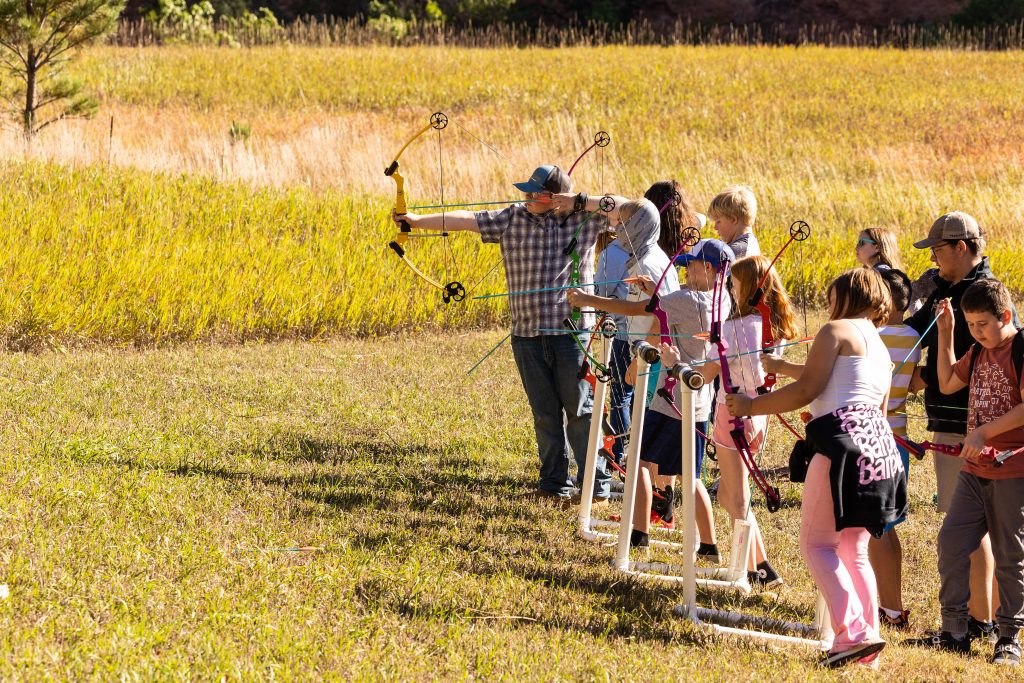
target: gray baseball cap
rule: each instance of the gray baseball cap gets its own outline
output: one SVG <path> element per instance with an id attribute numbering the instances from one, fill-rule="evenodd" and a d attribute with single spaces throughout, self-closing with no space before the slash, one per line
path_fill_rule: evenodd
<path id="1" fill-rule="evenodd" d="M 557 194 L 570 191 L 572 185 L 571 180 L 559 167 L 551 165 L 537 167 L 527 182 L 514 183 L 515 187 L 523 192 L 536 193 L 546 191 Z"/>
<path id="2" fill-rule="evenodd" d="M 971 240 L 980 238 L 982 233 L 978 223 L 975 218 L 964 212 L 956 211 L 941 216 L 933 223 L 927 237 L 923 240 L 914 243 L 914 247 L 920 249 L 931 248 L 945 241 Z"/>

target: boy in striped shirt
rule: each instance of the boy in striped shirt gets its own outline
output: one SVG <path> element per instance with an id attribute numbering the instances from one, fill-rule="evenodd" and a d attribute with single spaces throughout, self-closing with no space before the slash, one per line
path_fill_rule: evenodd
<path id="1" fill-rule="evenodd" d="M 905 407 L 912 379 L 921 357 L 918 332 L 901 322 L 910 304 L 912 283 L 905 273 L 894 268 L 878 272 L 889 288 L 893 304 L 888 322 L 878 333 L 889 352 L 893 365 L 893 373 L 887 408 L 887 418 L 893 433 L 899 436 L 907 437 L 907 419 Z M 902 550 L 895 526 L 904 521 L 905 516 L 887 526 L 881 538 L 871 538 L 869 544 L 869 556 L 878 584 L 880 623 L 901 630 L 909 629 L 909 611 L 903 608 L 901 591 L 902 579 Z M 909 473 L 909 452 L 897 443 L 905 472 Z"/>

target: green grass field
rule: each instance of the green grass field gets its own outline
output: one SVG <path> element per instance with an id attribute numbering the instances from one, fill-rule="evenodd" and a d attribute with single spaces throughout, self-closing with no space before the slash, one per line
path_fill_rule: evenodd
<path id="1" fill-rule="evenodd" d="M 475 334 L 364 341 L 187 346 L 149 351 L 107 350 L 3 356 L 0 488 L 0 580 L 11 592 L 0 604 L 0 678 L 7 680 L 353 679 L 662 680 L 842 680 L 871 676 L 865 671 L 826 675 L 816 672 L 806 654 L 710 638 L 670 614 L 680 598 L 678 591 L 628 579 L 611 569 L 612 549 L 578 540 L 573 516 L 527 500 L 538 470 L 528 414 L 507 349 L 467 380 L 462 357 L 481 355 L 500 335 Z M 772 558 L 788 582 L 777 594 L 748 597 L 699 591 L 701 603 L 810 620 L 814 592 L 796 546 L 799 488 L 779 479 L 787 504 L 776 516 L 756 507 Z M 934 479 L 929 464 L 914 463 L 911 474 L 913 518 L 900 528 L 906 550 L 905 597 L 918 627 L 933 626 L 937 620 L 934 538 L 940 521 L 931 504 Z M 970 660 L 894 647 L 885 654 L 881 675 L 914 680 L 1012 680 L 1012 676 L 985 663 L 988 646 Z M 766 464 L 783 465 L 790 443 L 775 426 Z M 314 545 L 322 551 L 298 554 L 275 549 Z M 719 519 L 720 542 L 728 543 L 724 519 Z"/>

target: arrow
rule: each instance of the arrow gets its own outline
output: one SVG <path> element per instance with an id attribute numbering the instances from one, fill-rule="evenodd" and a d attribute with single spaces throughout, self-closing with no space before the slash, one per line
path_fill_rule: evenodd
<path id="1" fill-rule="evenodd" d="M 627 278 L 620 280 L 602 281 L 596 282 L 566 285 L 564 286 L 527 290 L 510 292 L 489 294 L 474 296 L 473 300 L 497 298 L 554 291 L 559 291 L 571 289 L 578 289 L 583 287 L 600 285 L 625 283 L 630 284 L 636 282 L 636 278 Z"/>
<path id="2" fill-rule="evenodd" d="M 507 205 L 521 203 L 550 203 L 552 200 L 548 197 L 530 200 L 526 199 L 516 199 L 504 201 L 475 202 L 463 203 L 411 206 L 407 208 L 418 210 L 423 209 L 430 209 L 479 206 L 502 205 Z"/>

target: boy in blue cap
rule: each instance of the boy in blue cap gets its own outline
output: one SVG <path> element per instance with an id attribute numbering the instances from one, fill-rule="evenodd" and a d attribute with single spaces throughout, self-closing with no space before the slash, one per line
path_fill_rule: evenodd
<path id="1" fill-rule="evenodd" d="M 681 389 L 676 385 L 670 401 L 658 392 L 645 414 L 641 450 L 640 486 L 637 490 L 631 544 L 640 547 L 648 546 L 651 520 L 669 528 L 675 527 L 673 510 L 675 478 L 682 473 L 682 435 L 678 408 Z M 689 363 L 703 362 L 711 351 L 710 343 L 696 336 L 710 328 L 713 286 L 717 272 L 726 261 L 732 262 L 735 258 L 731 249 L 720 239 L 703 239 L 688 253 L 677 258 L 676 263 L 685 267 L 685 284 L 675 291 L 659 296 L 660 307 L 666 314 L 670 333 L 684 360 Z M 698 475 L 693 483 L 696 503 L 696 518 L 700 542 L 698 555 L 716 562 L 722 561 L 716 543 L 710 498 Z M 569 297 L 571 303 L 629 316 L 656 315 L 648 309 L 648 301 L 624 301 L 593 296 L 574 290 Z M 695 395 L 695 472 L 700 473 L 713 395 L 711 385 L 706 385 Z M 657 320 L 652 320 L 649 342 L 656 345 L 661 340 Z M 653 488 L 656 484 L 661 496 L 657 512 L 652 514 Z M 640 285 L 647 294 L 654 294 L 654 283 L 640 277 Z M 727 318 L 730 306 L 727 299 L 722 302 L 722 315 Z M 663 389 L 669 374 L 664 372 L 659 389 Z M 627 375 L 635 377 L 635 360 Z"/>
<path id="2" fill-rule="evenodd" d="M 556 165 L 539 166 L 527 181 L 513 184 L 525 194 L 525 201 L 494 211 L 459 211 L 422 215 L 410 213 L 392 218 L 407 221 L 413 229 L 477 232 L 484 243 L 499 243 L 509 292 L 547 290 L 509 296 L 509 305 L 512 321 L 511 347 L 532 412 L 541 466 L 537 497 L 568 507 L 574 483 L 570 476 L 567 442 L 576 458 L 578 482 L 583 482 L 592 405 L 588 382 L 577 377 L 585 356 L 570 333 L 547 331 L 565 329 L 563 322 L 573 312 L 564 290 L 550 290 L 570 285 L 573 269 L 570 247 L 575 246 L 583 285 L 593 281 L 595 243 L 599 233 L 607 229 L 610 221 L 617 221 L 618 209 L 626 200 L 613 195 L 616 207 L 607 213 L 598 210 L 602 196 L 588 197 L 585 193 L 572 194 L 572 179 Z M 611 479 L 602 462 L 598 462 L 595 480 L 594 503 L 607 503 Z M 585 311 L 581 324 L 585 328 L 593 325 L 593 314 Z"/>

